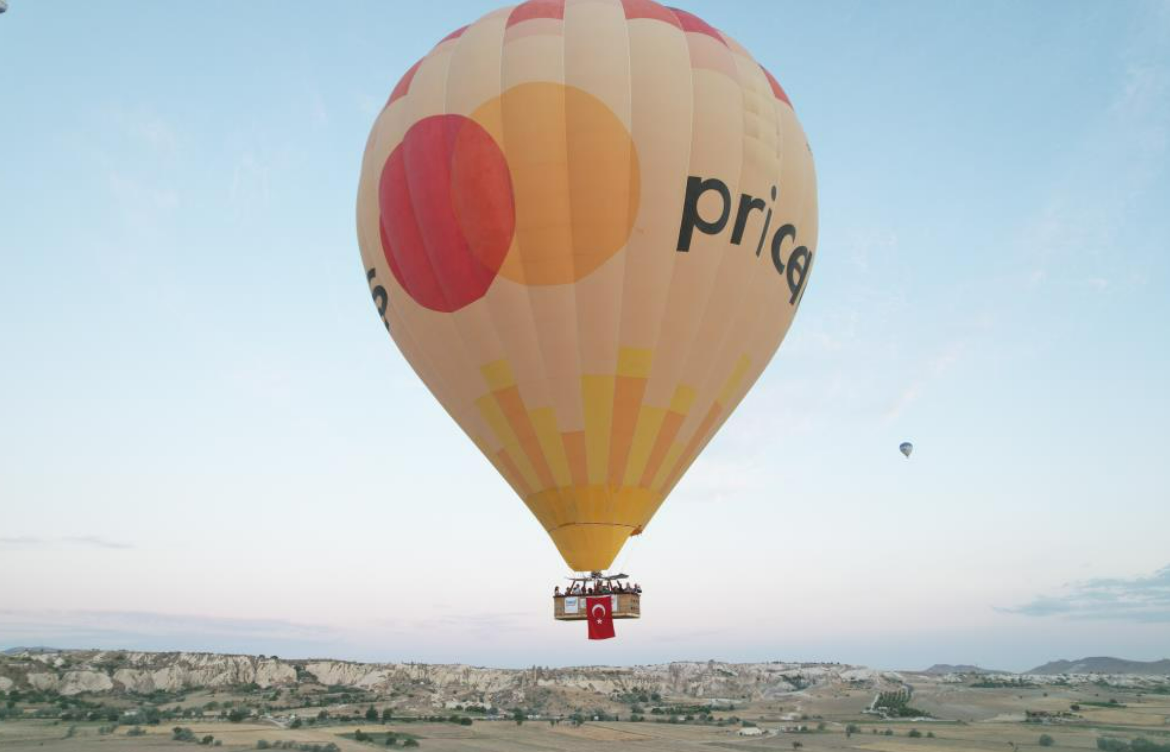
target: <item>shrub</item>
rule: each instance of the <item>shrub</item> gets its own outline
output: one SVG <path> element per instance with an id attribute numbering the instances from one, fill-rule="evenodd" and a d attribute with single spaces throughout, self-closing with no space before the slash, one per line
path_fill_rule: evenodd
<path id="1" fill-rule="evenodd" d="M 209 746 L 215 741 L 213 735 L 206 735 L 200 740 L 200 744 L 205 746 Z"/>
<path id="2" fill-rule="evenodd" d="M 922 734 L 919 730 L 911 728 L 908 733 L 907 736 L 911 738 L 921 738 Z"/>
<path id="3" fill-rule="evenodd" d="M 1038 742 L 1040 746 L 1045 747 L 1050 747 L 1054 745 L 1054 741 L 1053 737 L 1047 734 L 1041 734 Z"/>
<path id="4" fill-rule="evenodd" d="M 405 747 L 418 747 L 419 743 L 413 738 L 408 738 L 403 745 Z"/>
<path id="5" fill-rule="evenodd" d="M 269 749 L 271 745 L 266 739 L 261 739 L 256 742 L 256 748 L 261 750 L 265 750 Z"/>

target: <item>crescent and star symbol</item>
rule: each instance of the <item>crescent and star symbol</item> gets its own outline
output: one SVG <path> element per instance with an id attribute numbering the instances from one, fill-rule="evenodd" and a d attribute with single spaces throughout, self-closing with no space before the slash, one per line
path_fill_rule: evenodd
<path id="1" fill-rule="evenodd" d="M 597 618 L 597 623 L 601 624 L 601 617 L 605 617 L 605 609 L 604 605 L 600 604 L 595 604 L 590 610 L 592 616 Z M 601 615 L 599 618 L 596 613 L 599 609 L 601 611 Z"/>

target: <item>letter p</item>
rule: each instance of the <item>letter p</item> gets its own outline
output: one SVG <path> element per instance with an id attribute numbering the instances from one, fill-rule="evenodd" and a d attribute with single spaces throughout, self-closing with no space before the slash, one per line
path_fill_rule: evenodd
<path id="1" fill-rule="evenodd" d="M 695 176 L 688 176 L 677 249 L 680 253 L 689 251 L 693 233 L 696 228 L 704 234 L 713 235 L 721 231 L 725 226 L 729 218 L 731 200 L 729 190 L 726 184 L 715 178 L 705 180 Z M 698 204 L 703 194 L 708 191 L 716 191 L 722 199 L 722 208 L 718 219 L 711 221 L 704 220 L 699 213 Z"/>

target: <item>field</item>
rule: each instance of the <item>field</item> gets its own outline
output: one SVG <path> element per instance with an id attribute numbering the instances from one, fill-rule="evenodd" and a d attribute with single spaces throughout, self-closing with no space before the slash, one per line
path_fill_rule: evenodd
<path id="1" fill-rule="evenodd" d="M 851 750 L 869 752 L 1035 752 L 1042 733 L 1052 737 L 1052 750 L 1096 750 L 1098 737 L 1141 738 L 1170 745 L 1170 697 L 1095 685 L 979 688 L 924 679 L 912 681 L 913 705 L 938 719 L 887 721 L 862 712 L 873 699 L 873 691 L 843 687 L 807 690 L 737 708 L 733 714 L 765 731 L 757 737 L 740 736 L 741 726 L 688 723 L 681 717 L 673 723 L 651 715 L 643 722 L 619 721 L 572 723 L 566 721 L 528 720 L 521 725 L 509 720 L 475 720 L 470 726 L 451 723 L 346 723 L 290 729 L 275 722 L 167 721 L 155 726 L 142 726 L 143 734 L 131 737 L 125 725 L 111 732 L 97 723 L 50 720 L 9 720 L 0 722 L 0 752 L 48 752 L 71 750 L 82 752 L 172 752 L 204 745 L 172 739 L 175 724 L 189 729 L 194 740 L 212 737 L 206 746 L 223 750 L 255 749 L 278 742 L 294 742 L 303 749 L 334 744 L 338 750 L 367 752 L 384 748 L 387 731 L 397 734 L 397 748 L 407 739 L 417 739 L 417 752 L 583 752 L 587 750 L 640 750 L 645 752 L 742 750 Z M 1025 711 L 1072 714 L 1047 723 L 1025 722 Z M 365 743 L 352 738 L 360 727 L 374 740 Z M 732 713 L 715 711 L 716 720 Z M 847 735 L 850 723 L 861 729 Z M 803 726 L 805 731 L 784 731 Z M 908 735 L 913 728 L 922 736 Z"/>

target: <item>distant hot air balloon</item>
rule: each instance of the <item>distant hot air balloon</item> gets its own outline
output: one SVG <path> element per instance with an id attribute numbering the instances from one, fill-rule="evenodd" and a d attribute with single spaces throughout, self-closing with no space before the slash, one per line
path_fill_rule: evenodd
<path id="1" fill-rule="evenodd" d="M 913 450 L 913 445 L 909 442 L 902 442 L 899 447 L 900 452 L 907 458 L 909 458 Z"/>
<path id="2" fill-rule="evenodd" d="M 4 13 L 8 8 L 7 0 L 0 0 L 0 14 Z"/>
<path id="3" fill-rule="evenodd" d="M 609 567 L 629 536 L 642 532 L 669 493 L 760 376 L 790 327 L 813 268 L 818 231 L 813 158 L 791 103 L 776 79 L 733 39 L 691 14 L 647 0 L 528 0 L 453 31 L 403 75 L 374 123 L 363 159 L 356 219 L 365 273 L 379 315 L 403 354 L 434 395 L 529 507 L 573 571 L 599 572 Z"/>

